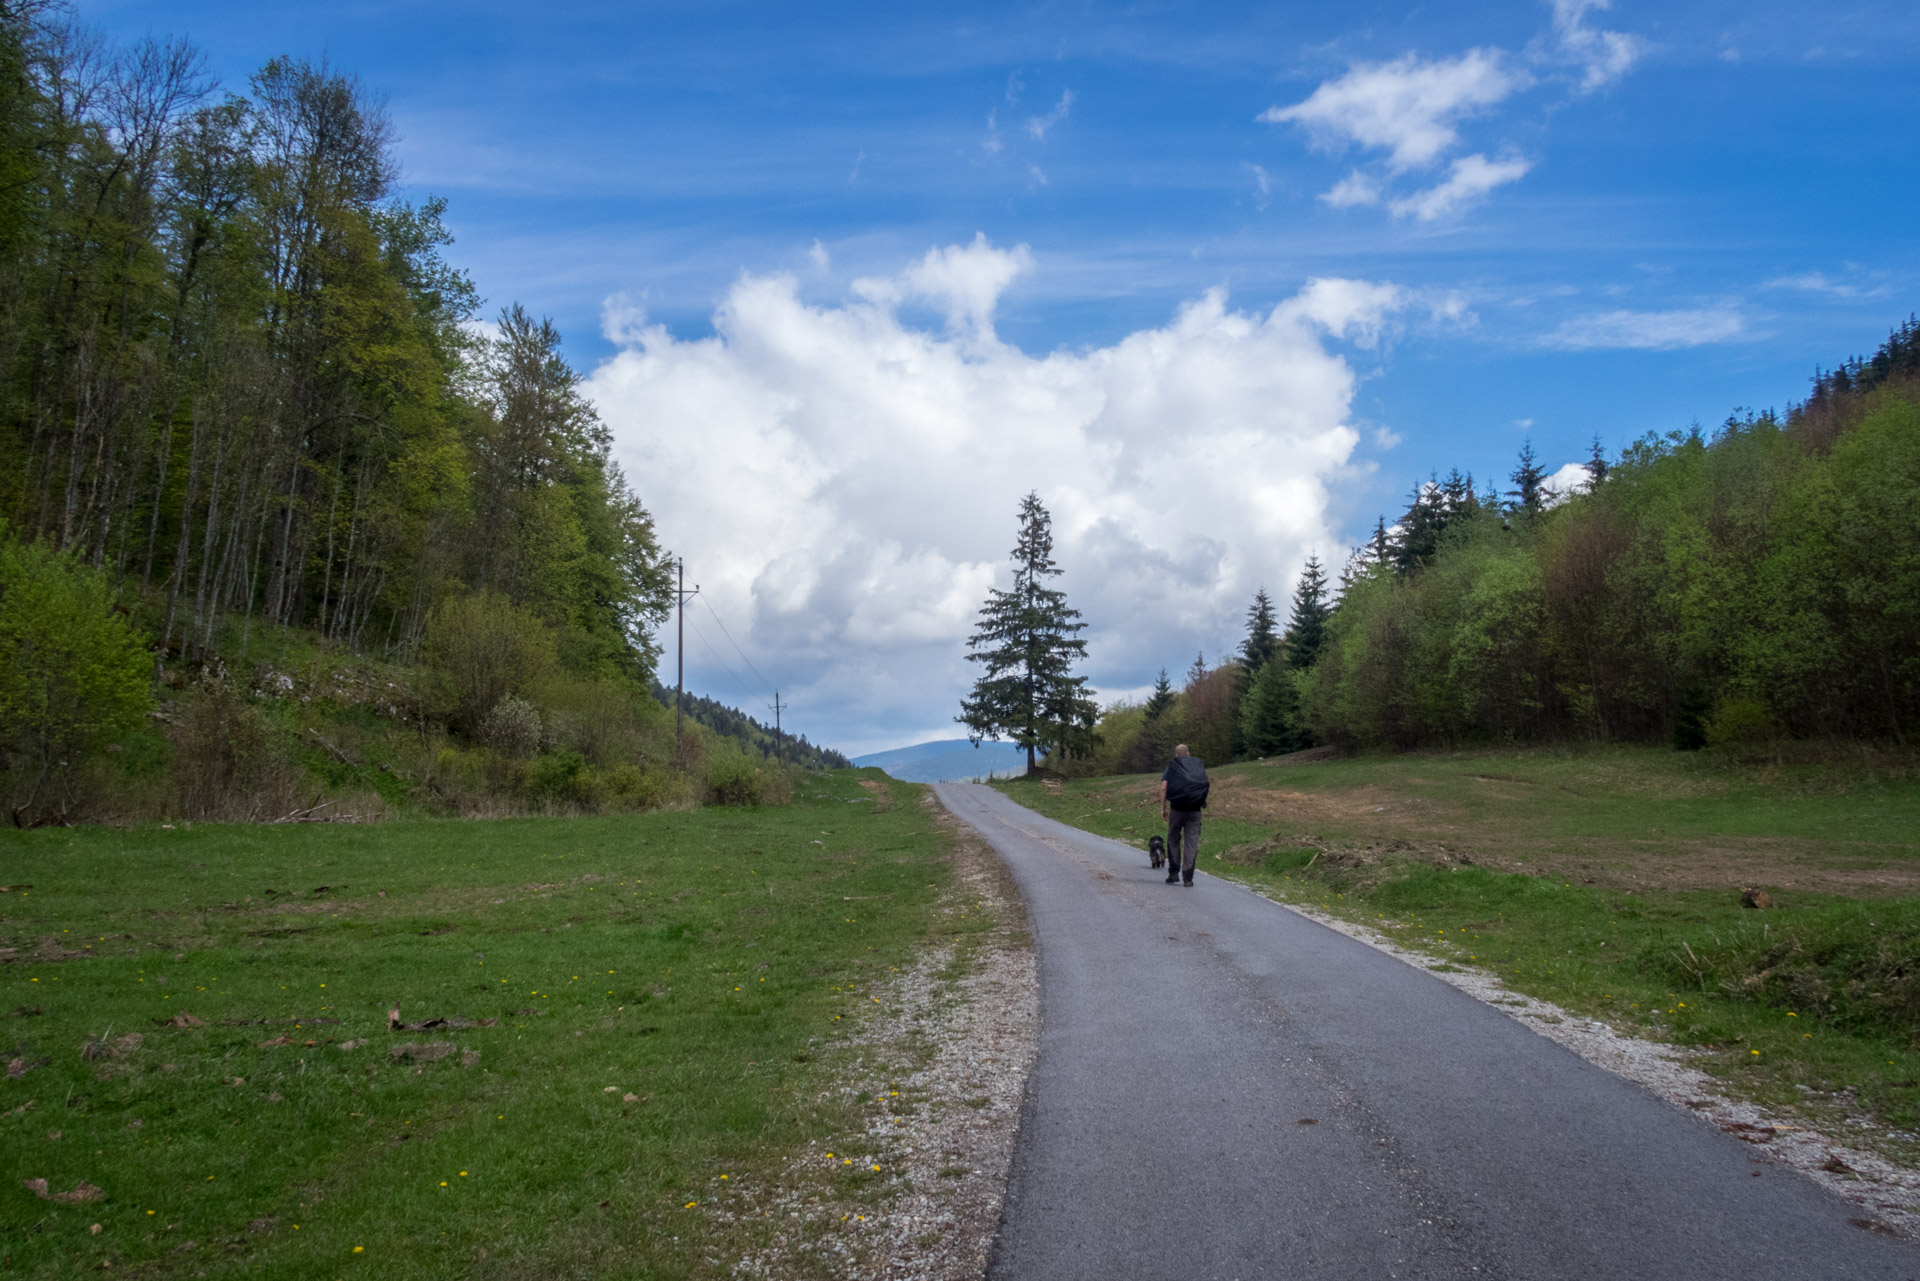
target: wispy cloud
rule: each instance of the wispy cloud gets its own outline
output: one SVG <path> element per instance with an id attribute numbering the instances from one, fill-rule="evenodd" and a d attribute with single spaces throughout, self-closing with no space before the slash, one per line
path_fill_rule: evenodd
<path id="1" fill-rule="evenodd" d="M 1783 289 L 1820 294 L 1846 299 L 1882 297 L 1891 292 L 1891 287 L 1883 282 L 1868 285 L 1833 279 L 1824 273 L 1816 271 L 1775 278 L 1764 282 L 1763 288 Z"/>
<path id="2" fill-rule="evenodd" d="M 1674 350 L 1739 340 L 1749 335 L 1744 316 L 1732 305 L 1699 308 L 1651 311 L 1615 310 L 1574 318 L 1540 340 L 1540 346 L 1563 350 L 1638 349 L 1645 350 Z"/>
<path id="3" fill-rule="evenodd" d="M 1289 107 L 1272 106 L 1257 118 L 1267 123 L 1291 123 L 1303 127 L 1317 146 L 1336 153 L 1354 145 L 1387 151 L 1393 173 L 1430 166 L 1458 141 L 1456 121 L 1498 103 L 1530 82 L 1525 73 L 1510 68 L 1502 51 L 1475 49 L 1457 58 L 1426 61 L 1411 53 L 1392 62 L 1354 64 L 1344 76 L 1322 83 L 1307 100 Z"/>
<path id="4" fill-rule="evenodd" d="M 1044 141 L 1048 132 L 1068 118 L 1075 96 L 1071 89 L 1064 91 L 1055 106 L 1043 116 L 1030 117 L 1027 122 L 1028 131 L 1036 140 Z"/>
<path id="5" fill-rule="evenodd" d="M 1520 56 L 1494 47 L 1475 48 L 1455 57 L 1428 59 L 1412 52 L 1389 62 L 1353 62 L 1343 75 L 1322 82 L 1303 102 L 1269 107 L 1256 118 L 1265 123 L 1297 125 L 1316 149 L 1336 155 L 1354 149 L 1378 153 L 1380 158 L 1362 162 L 1320 197 L 1332 208 L 1382 206 L 1395 216 L 1430 221 L 1455 213 L 1530 172 L 1533 162 L 1509 150 L 1496 160 L 1483 151 L 1464 155 L 1460 125 L 1543 83 L 1571 84 L 1574 94 L 1588 94 L 1625 76 L 1645 47 L 1637 36 L 1588 26 L 1588 14 L 1608 8 L 1611 0 L 1553 0 L 1552 30 L 1531 42 Z M 1444 166 L 1448 168 L 1440 181 L 1408 177 Z"/>
<path id="6" fill-rule="evenodd" d="M 1272 186 L 1271 176 L 1265 168 L 1258 164 L 1251 164 L 1246 166 L 1254 181 L 1255 187 L 1255 208 L 1262 211 L 1266 209 L 1270 201 Z"/>
<path id="7" fill-rule="evenodd" d="M 1454 160 L 1448 177 L 1437 185 L 1391 202 L 1389 207 L 1394 214 L 1432 221 L 1478 200 L 1499 186 L 1516 181 L 1525 175 L 1532 166 L 1530 161 L 1515 156 L 1492 161 L 1479 153 Z"/>
<path id="8" fill-rule="evenodd" d="M 1335 208 L 1375 205 L 1381 203 L 1383 198 L 1383 189 L 1380 182 L 1356 168 L 1319 198 L 1324 202 Z"/>
<path id="9" fill-rule="evenodd" d="M 1581 68 L 1581 92 L 1591 92 L 1621 79 L 1644 52 L 1646 42 L 1628 33 L 1590 28 L 1585 21 L 1589 12 L 1610 10 L 1612 0 L 1553 0 L 1553 27 L 1559 54 Z"/>

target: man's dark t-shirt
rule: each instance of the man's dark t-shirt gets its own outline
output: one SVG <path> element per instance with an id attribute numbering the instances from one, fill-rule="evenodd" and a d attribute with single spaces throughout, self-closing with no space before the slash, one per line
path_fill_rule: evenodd
<path id="1" fill-rule="evenodd" d="M 1198 811 L 1206 806 L 1210 785 L 1203 763 L 1197 756 L 1174 757 L 1161 777 L 1167 784 L 1166 798 L 1170 808 L 1183 811 Z"/>

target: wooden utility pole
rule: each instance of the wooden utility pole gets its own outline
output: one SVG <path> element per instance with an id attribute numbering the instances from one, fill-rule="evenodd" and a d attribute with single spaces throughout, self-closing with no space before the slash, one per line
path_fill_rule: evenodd
<path id="1" fill-rule="evenodd" d="M 678 619 L 676 705 L 676 762 L 684 762 L 685 758 L 683 736 L 684 706 L 684 606 L 687 598 L 700 592 L 698 583 L 690 593 L 685 587 L 684 558 L 676 558 L 678 581 L 676 591 Z"/>
<path id="2" fill-rule="evenodd" d="M 781 728 L 781 713 L 787 706 L 781 702 L 779 691 L 776 688 L 774 701 L 770 706 L 775 713 L 776 719 L 776 760 L 784 763 L 784 746 Z"/>

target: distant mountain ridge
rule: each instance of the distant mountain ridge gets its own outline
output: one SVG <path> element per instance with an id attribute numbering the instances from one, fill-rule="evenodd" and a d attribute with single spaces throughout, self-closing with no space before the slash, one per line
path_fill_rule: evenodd
<path id="1" fill-rule="evenodd" d="M 1014 744 L 986 741 L 976 747 L 965 738 L 933 741 L 857 757 L 852 762 L 857 767 L 878 767 L 893 778 L 911 782 L 952 782 L 994 777 L 1017 777 L 1026 773 L 1026 752 Z"/>

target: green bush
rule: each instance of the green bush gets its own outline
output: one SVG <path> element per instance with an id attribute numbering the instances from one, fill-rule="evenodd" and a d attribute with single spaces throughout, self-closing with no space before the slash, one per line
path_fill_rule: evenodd
<path id="1" fill-rule="evenodd" d="M 179 704 L 180 715 L 170 734 L 174 747 L 172 765 L 174 799 L 180 815 L 191 820 L 267 821 L 291 813 L 298 805 L 297 772 L 257 708 L 226 691 L 201 689 L 190 692 Z"/>
<path id="2" fill-rule="evenodd" d="M 570 749 L 543 754 L 533 759 L 526 773 L 524 786 L 529 795 L 548 801 L 567 802 L 596 809 L 605 794 L 605 787 L 583 755 Z"/>
<path id="3" fill-rule="evenodd" d="M 488 714 L 508 695 L 526 698 L 550 678 L 556 665 L 554 636 L 538 618 L 497 594 L 483 592 L 444 601 L 435 607 L 427 619 L 423 656 L 432 673 L 434 689 L 443 708 L 458 729 L 471 736 L 479 734 Z"/>
<path id="4" fill-rule="evenodd" d="M 1776 737 L 1776 726 L 1766 705 L 1758 699 L 1748 696 L 1726 696 L 1717 701 L 1711 713 L 1701 725 L 1706 747 L 1736 754 L 1766 749 Z"/>
<path id="5" fill-rule="evenodd" d="M 708 804 L 735 806 L 776 805 L 785 803 L 791 797 L 791 784 L 784 771 L 770 763 L 755 762 L 742 753 L 730 750 L 717 750 L 707 757 L 703 771 L 705 799 Z"/>
<path id="6" fill-rule="evenodd" d="M 139 725 L 152 706 L 152 658 L 143 637 L 115 609 L 107 576 L 44 544 L 26 545 L 8 542 L 0 528 L 0 763 L 5 765 L 6 799 L 15 824 L 68 819 L 75 807 L 74 779 L 87 760 L 116 738 Z"/>
<path id="7" fill-rule="evenodd" d="M 532 704 L 509 693 L 497 702 L 481 724 L 479 736 L 491 747 L 510 759 L 523 759 L 534 754 L 540 745 L 542 726 L 540 714 Z"/>

